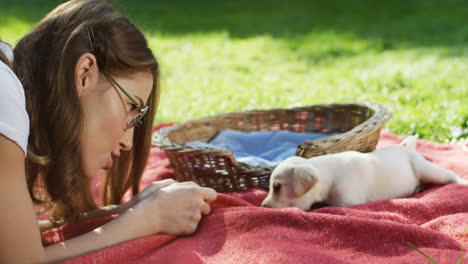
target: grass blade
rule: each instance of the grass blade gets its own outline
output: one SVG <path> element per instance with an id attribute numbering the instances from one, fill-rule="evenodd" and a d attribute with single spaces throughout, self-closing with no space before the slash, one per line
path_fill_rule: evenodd
<path id="1" fill-rule="evenodd" d="M 414 249 L 430 261 L 431 263 L 436 264 L 438 263 L 436 262 L 426 254 L 420 250 L 415 246 L 411 243 L 407 241 L 406 243 L 411 247 Z"/>

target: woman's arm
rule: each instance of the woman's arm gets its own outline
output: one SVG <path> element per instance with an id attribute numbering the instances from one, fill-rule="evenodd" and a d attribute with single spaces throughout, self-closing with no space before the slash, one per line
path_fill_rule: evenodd
<path id="1" fill-rule="evenodd" d="M 79 221 L 81 221 L 103 217 L 118 214 L 122 214 L 127 210 L 135 206 L 139 202 L 145 199 L 149 196 L 154 192 L 176 182 L 172 179 L 164 179 L 166 180 L 156 181 L 147 186 L 144 190 L 136 195 L 129 201 L 125 203 L 117 205 L 108 205 L 86 213 L 79 218 Z"/>
<path id="2" fill-rule="evenodd" d="M 168 181 L 161 183 L 156 182 L 145 189 L 140 196 L 135 196 L 137 203 L 118 217 L 104 225 L 84 235 L 47 247 L 45 251 L 45 258 L 46 262 L 54 262 L 61 261 L 120 243 L 126 241 L 153 234 L 162 233 L 176 235 L 187 235 L 191 234 L 195 231 L 202 216 L 209 214 L 210 210 L 209 202 L 214 201 L 217 196 L 216 192 L 210 188 L 201 187 L 192 182 L 174 183 L 160 189 L 157 187 L 161 185 L 166 185 Z M 138 198 L 143 199 L 138 202 Z"/>
<path id="3" fill-rule="evenodd" d="M 24 164 L 24 153 L 15 143 L 0 135 L 0 210 L 2 214 L 0 221 L 0 263 L 53 263 L 61 261 L 120 243 L 129 240 L 152 234 L 163 233 L 177 235 L 188 235 L 195 231 L 202 215 L 207 215 L 210 211 L 209 202 L 216 200 L 216 192 L 209 188 L 201 187 L 193 183 L 175 183 L 167 186 L 167 181 L 162 183 L 165 187 L 159 189 L 158 183 L 152 184 L 143 191 L 141 195 L 137 196 L 122 209 L 131 206 L 117 218 L 98 228 L 84 235 L 44 248 L 42 246 L 39 229 L 32 202 L 27 188 Z"/>
<path id="4" fill-rule="evenodd" d="M 24 152 L 14 143 L 0 134 L 0 211 L 3 215 L 0 219 L 0 263 L 53 263 L 61 261 L 143 236 L 159 233 L 178 235 L 185 235 L 192 234 L 196 229 L 202 215 L 207 215 L 210 211 L 209 202 L 216 200 L 216 193 L 213 189 L 201 187 L 191 182 L 175 183 L 168 181 L 157 182 L 151 185 L 124 206 L 118 207 L 117 211 L 126 209 L 121 216 L 94 230 L 81 236 L 44 248 L 42 246 L 38 223 L 27 187 L 24 164 Z"/>
<path id="5" fill-rule="evenodd" d="M 145 199 L 155 191 L 174 183 L 176 182 L 172 179 L 164 179 L 166 180 L 156 181 L 147 186 L 145 189 L 136 195 L 129 201 L 125 203 L 116 205 L 108 205 L 85 213 L 79 217 L 78 222 L 93 219 L 119 214 L 119 215 L 123 213 L 130 208 L 134 206 L 139 202 Z M 38 222 L 41 233 L 55 227 L 50 220 L 39 220 Z"/>
<path id="6" fill-rule="evenodd" d="M 2 216 L 0 219 L 0 263 L 32 263 L 40 261 L 42 259 L 44 252 L 33 206 L 27 187 L 25 170 L 24 153 L 19 146 L 0 134 L 0 211 Z"/>
<path id="7" fill-rule="evenodd" d="M 79 217 L 78 222 L 79 222 L 92 219 L 100 218 L 116 214 L 120 214 L 124 212 L 125 207 L 124 209 L 125 204 L 120 204 L 122 205 L 108 205 L 86 213 Z M 42 220 L 38 220 L 38 225 L 41 233 L 42 232 L 43 232 L 51 229 L 57 227 L 50 220 L 46 219 Z"/>
<path id="8" fill-rule="evenodd" d="M 104 217 L 116 214 L 120 214 L 123 213 L 124 205 L 126 204 L 123 204 L 119 205 L 108 205 L 86 213 L 79 217 L 78 222 L 93 219 Z M 40 232 L 43 232 L 51 229 L 57 227 L 50 220 L 46 219 L 42 220 L 38 220 L 38 224 L 39 226 Z"/>

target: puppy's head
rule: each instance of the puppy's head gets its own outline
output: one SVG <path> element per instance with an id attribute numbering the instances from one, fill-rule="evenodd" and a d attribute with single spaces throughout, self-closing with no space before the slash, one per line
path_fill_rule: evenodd
<path id="1" fill-rule="evenodd" d="M 286 160 L 280 164 L 274 169 L 270 178 L 269 193 L 262 203 L 262 206 L 274 208 L 295 207 L 308 211 L 314 202 L 312 196 L 306 194 L 318 183 L 318 179 L 317 175 L 318 171 L 313 165 L 307 163 L 307 159 L 298 157 L 294 157 Z"/>

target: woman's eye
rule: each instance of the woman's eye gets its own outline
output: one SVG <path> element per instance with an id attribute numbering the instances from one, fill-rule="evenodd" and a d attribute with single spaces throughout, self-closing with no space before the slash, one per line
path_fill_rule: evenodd
<path id="1" fill-rule="evenodd" d="M 134 104 L 129 104 L 129 112 L 131 112 L 135 110 L 136 108 L 137 110 L 137 106 Z"/>

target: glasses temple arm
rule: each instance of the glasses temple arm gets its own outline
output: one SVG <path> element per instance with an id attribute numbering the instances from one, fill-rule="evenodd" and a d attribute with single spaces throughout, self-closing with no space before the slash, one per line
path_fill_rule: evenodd
<path id="1" fill-rule="evenodd" d="M 140 111 L 143 110 L 143 107 L 134 100 L 120 85 L 109 75 L 105 72 L 102 73 L 107 77 L 105 78 L 107 78 L 113 82 L 125 95 L 135 104 Z"/>

